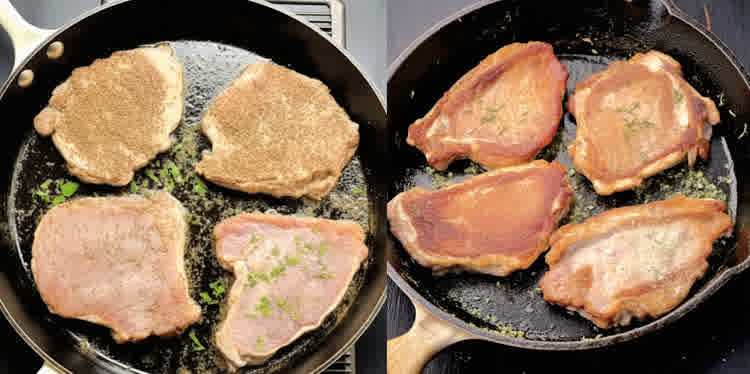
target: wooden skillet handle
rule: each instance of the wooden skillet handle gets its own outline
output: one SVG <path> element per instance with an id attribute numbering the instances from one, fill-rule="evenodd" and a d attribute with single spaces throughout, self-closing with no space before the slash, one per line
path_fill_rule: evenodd
<path id="1" fill-rule="evenodd" d="M 420 374 L 424 367 L 435 354 L 446 347 L 455 343 L 473 338 L 470 334 L 443 321 L 412 300 L 415 310 L 415 320 L 411 329 L 404 334 L 387 342 L 387 374 Z"/>

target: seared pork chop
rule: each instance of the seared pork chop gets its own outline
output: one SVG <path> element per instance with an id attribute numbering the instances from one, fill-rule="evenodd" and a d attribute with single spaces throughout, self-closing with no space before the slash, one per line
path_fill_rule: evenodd
<path id="1" fill-rule="evenodd" d="M 214 231 L 218 258 L 221 265 L 234 273 L 236 279 L 231 288 L 228 299 L 228 311 L 216 334 L 217 346 L 227 359 L 230 367 L 236 368 L 249 364 L 262 364 L 280 348 L 289 344 L 303 334 L 318 327 L 340 302 L 360 265 L 367 258 L 368 250 L 364 243 L 365 234 L 356 222 L 260 214 L 245 214 L 226 219 L 217 225 Z"/>
<path id="2" fill-rule="evenodd" d="M 675 308 L 687 295 L 694 282 L 702 276 L 708 265 L 706 259 L 712 251 L 712 244 L 720 236 L 732 229 L 732 220 L 725 212 L 725 206 L 721 201 L 684 198 L 680 196 L 663 201 L 613 209 L 588 219 L 580 224 L 569 224 L 556 231 L 550 239 L 551 249 L 545 258 L 551 269 L 539 281 L 545 300 L 576 311 L 602 328 L 629 324 L 632 318 L 658 317 Z"/>
<path id="3" fill-rule="evenodd" d="M 32 251 L 32 269 L 38 290 L 50 311 L 63 317 L 85 320 L 112 328 L 112 336 L 118 343 L 141 340 L 151 335 L 171 335 L 197 321 L 201 314 L 199 306 L 191 299 L 184 269 L 184 250 L 186 243 L 186 211 L 179 202 L 165 191 L 155 192 L 149 199 L 138 196 L 85 198 L 70 201 L 54 207 L 44 215 L 35 233 Z"/>
<path id="4" fill-rule="evenodd" d="M 576 85 L 575 93 L 568 102 L 569 111 L 575 116 L 577 124 L 576 140 L 569 146 L 569 152 L 576 168 L 590 180 L 598 194 L 606 195 L 640 186 L 643 180 L 682 161 L 687 157 L 689 165 L 693 166 L 698 155 L 707 160 L 712 131 L 711 127 L 719 122 L 719 114 L 713 101 L 700 95 L 682 76 L 680 64 L 671 57 L 656 51 L 650 51 L 645 54 L 637 54 L 628 61 L 612 63 L 605 71 L 594 74 Z"/>
<path id="5" fill-rule="evenodd" d="M 438 273 L 459 269 L 466 269 L 499 276 L 505 276 L 516 270 L 528 268 L 543 251 L 547 249 L 549 236 L 556 227 L 560 219 L 565 216 L 573 199 L 573 191 L 568 183 L 566 171 L 558 162 L 548 163 L 542 159 L 529 164 L 495 170 L 473 177 L 466 181 L 435 191 L 428 191 L 420 186 L 401 193 L 388 203 L 387 212 L 392 232 L 416 261 Z"/>
<path id="6" fill-rule="evenodd" d="M 287 196 L 296 197 L 307 196 L 314 199 L 322 199 L 331 191 L 356 149 L 359 141 L 358 125 L 352 121 L 330 94 L 328 88 L 321 82 L 270 62 L 250 64 L 211 104 L 202 120 L 202 129 L 211 141 L 213 148 L 211 153 L 205 153 L 196 168 L 197 172 L 213 182 L 225 187 L 250 193 L 265 193 L 278 197 Z"/>
<path id="7" fill-rule="evenodd" d="M 446 92 L 425 117 L 418 120 L 409 127 L 407 143 L 420 149 L 425 155 L 429 164 L 440 170 L 445 169 L 456 158 L 468 158 L 488 168 L 502 167 L 524 163 L 533 159 L 538 152 L 552 141 L 562 115 L 562 99 L 565 92 L 568 72 L 555 56 L 551 45 L 540 42 L 514 43 L 506 46 L 489 56 L 462 77 Z"/>
<path id="8" fill-rule="evenodd" d="M 77 68 L 67 80 L 54 89 L 48 105 L 34 119 L 35 130 L 42 136 L 52 135 L 53 142 L 66 161 L 70 173 L 87 183 L 106 184 L 121 186 L 128 184 L 132 179 L 134 170 L 144 167 L 157 153 L 166 151 L 171 145 L 169 135 L 178 125 L 183 115 L 183 68 L 168 45 L 114 52 L 109 58 L 95 60 L 90 66 Z"/>

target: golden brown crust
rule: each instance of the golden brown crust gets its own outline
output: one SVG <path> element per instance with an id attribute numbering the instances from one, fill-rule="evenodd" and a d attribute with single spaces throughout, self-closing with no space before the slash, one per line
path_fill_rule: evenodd
<path id="1" fill-rule="evenodd" d="M 170 147 L 169 135 L 178 125 L 183 113 L 183 68 L 168 45 L 114 52 L 109 58 L 95 60 L 91 65 L 75 69 L 69 78 L 54 90 L 48 105 L 35 117 L 34 124 L 38 133 L 43 136 L 52 135 L 52 140 L 66 161 L 69 171 L 84 182 L 120 186 L 125 185 L 131 181 L 134 171 L 146 165 L 157 153 L 165 151 Z"/>
<path id="2" fill-rule="evenodd" d="M 573 199 L 573 192 L 568 183 L 566 171 L 560 163 L 538 160 L 525 165 L 494 170 L 471 178 L 464 182 L 447 187 L 438 191 L 431 191 L 418 187 L 402 193 L 389 202 L 387 212 L 391 230 L 415 260 L 424 266 L 432 267 L 438 273 L 459 268 L 502 276 L 531 265 L 548 246 L 548 237 L 562 217 L 566 214 Z"/>
<path id="3" fill-rule="evenodd" d="M 712 126 L 719 122 L 719 114 L 712 100 L 702 96 L 683 79 L 679 63 L 665 54 L 655 51 L 644 54 L 636 54 L 631 60 L 612 63 L 605 71 L 594 74 L 576 85 L 575 93 L 568 102 L 568 109 L 576 117 L 577 125 L 576 140 L 570 145 L 568 151 L 576 168 L 589 178 L 598 194 L 607 195 L 639 186 L 644 179 L 672 166 L 687 158 L 690 166 L 694 165 L 697 156 L 707 159 Z"/>
<path id="4" fill-rule="evenodd" d="M 439 170 L 445 169 L 454 159 L 469 158 L 489 168 L 502 167 L 528 162 L 543 148 L 552 141 L 562 114 L 561 100 L 565 92 L 568 75 L 567 71 L 555 56 L 551 45 L 541 42 L 512 43 L 485 58 L 481 63 L 463 76 L 447 91 L 426 116 L 414 122 L 409 128 L 407 143 L 418 148 L 425 153 L 428 163 Z"/>
<path id="5" fill-rule="evenodd" d="M 640 319 L 660 316 L 676 307 L 687 295 L 693 283 L 702 276 L 707 266 L 706 259 L 711 252 L 713 241 L 733 228 L 731 219 L 725 212 L 725 203 L 715 200 L 692 199 L 679 196 L 663 201 L 613 209 L 588 219 L 582 223 L 563 226 L 550 236 L 551 248 L 545 258 L 550 268 L 539 283 L 546 301 L 576 310 L 602 328 L 628 324 L 633 316 Z"/>
<path id="6" fill-rule="evenodd" d="M 322 199 L 331 191 L 356 149 L 359 141 L 358 125 L 350 120 L 347 114 L 336 102 L 322 82 L 269 62 L 251 64 L 210 105 L 201 123 L 202 129 L 212 142 L 212 152 L 205 154 L 196 168 L 197 172 L 215 183 L 233 189 L 251 193 L 265 193 L 278 197 L 286 196 L 299 197 L 304 195 L 314 199 Z"/>

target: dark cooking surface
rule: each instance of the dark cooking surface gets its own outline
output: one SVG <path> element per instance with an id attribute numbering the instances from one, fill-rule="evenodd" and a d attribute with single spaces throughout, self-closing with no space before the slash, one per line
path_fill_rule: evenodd
<path id="1" fill-rule="evenodd" d="M 464 342 L 442 352 L 427 367 L 426 373 L 443 373 L 476 372 L 481 368 L 496 367 L 498 372 L 521 373 L 543 372 L 576 367 L 576 371 L 589 368 L 607 372 L 613 369 L 635 369 L 644 372 L 701 372 L 724 373 L 746 372 L 750 365 L 750 324 L 744 316 L 744 297 L 746 286 L 750 284 L 750 278 L 747 274 L 732 281 L 700 308 L 665 330 L 618 347 L 603 350 L 583 352 L 544 352 L 526 351 L 480 342 Z M 394 0 L 389 3 L 389 62 L 393 60 L 408 44 L 434 23 L 473 1 L 469 0 L 455 1 Z M 733 48 L 746 66 L 750 66 L 750 53 L 744 47 L 744 42 L 750 34 L 750 30 L 743 28 L 739 21 L 747 18 L 750 8 L 741 1 L 714 1 L 707 4 L 713 30 Z M 389 338 L 399 335 L 412 324 L 413 311 L 406 297 L 390 282 L 387 301 Z M 703 20 L 703 1 L 677 0 L 678 5 L 695 17 Z"/>

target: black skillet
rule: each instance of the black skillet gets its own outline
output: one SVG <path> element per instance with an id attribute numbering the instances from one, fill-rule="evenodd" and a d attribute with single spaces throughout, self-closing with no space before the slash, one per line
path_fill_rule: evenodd
<path id="1" fill-rule="evenodd" d="M 415 323 L 407 333 L 388 342 L 388 372 L 393 373 L 419 373 L 430 357 L 446 346 L 467 339 L 479 339 L 522 348 L 545 350 L 576 350 L 602 347 L 630 340 L 666 326 L 693 309 L 734 276 L 750 266 L 747 254 L 750 214 L 744 194 L 749 181 L 743 168 L 748 158 L 748 116 L 750 112 L 750 84 L 738 60 L 723 43 L 667 0 L 588 0 L 572 3 L 540 1 L 501 0 L 480 2 L 457 13 L 435 26 L 406 49 L 390 68 L 388 86 L 389 117 L 388 123 L 395 169 L 389 198 L 415 185 L 437 186 L 445 180 L 456 181 L 476 172 L 467 161 L 454 162 L 447 173 L 436 173 L 428 168 L 421 153 L 405 143 L 408 126 L 416 119 L 422 117 L 452 84 L 485 57 L 506 44 L 536 40 L 550 42 L 570 73 L 566 100 L 576 82 L 594 72 L 602 70 L 612 61 L 631 57 L 635 53 L 654 49 L 669 53 L 681 63 L 686 79 L 705 96 L 710 96 L 720 107 L 722 122 L 715 128 L 709 161 L 698 163 L 694 171 L 682 164 L 648 180 L 644 188 L 607 197 L 597 197 L 588 181 L 576 173 L 571 179 L 576 186 L 577 216 L 568 216 L 563 223 L 615 207 L 662 199 L 674 193 L 725 199 L 736 225 L 732 237 L 717 242 L 709 259 L 710 266 L 702 280 L 696 283 L 687 299 L 673 311 L 653 321 L 643 321 L 624 328 L 602 330 L 580 317 L 544 302 L 536 287 L 539 279 L 547 269 L 542 257 L 528 269 L 503 278 L 472 274 L 465 274 L 436 277 L 412 260 L 394 236 L 388 236 L 388 275 L 413 301 L 416 311 Z M 565 147 L 575 136 L 575 119 L 566 111 L 555 141 L 537 157 L 561 162 L 571 168 Z"/>
<path id="2" fill-rule="evenodd" d="M 213 225 L 220 219 L 241 210 L 273 209 L 282 214 L 300 213 L 333 218 L 357 218 L 370 228 L 367 241 L 371 254 L 351 285 L 346 300 L 321 327 L 282 349 L 264 365 L 244 368 L 239 372 L 254 373 L 282 371 L 294 373 L 320 372 L 347 350 L 366 329 L 384 302 L 385 274 L 384 244 L 386 233 L 384 209 L 387 193 L 380 158 L 386 126 L 383 100 L 346 51 L 332 43 L 323 33 L 290 13 L 261 1 L 235 0 L 216 2 L 134 0 L 112 4 L 89 12 L 56 31 L 45 31 L 29 27 L 6 0 L 0 1 L 0 21 L 12 37 L 16 51 L 16 66 L 2 90 L 0 104 L 5 133 L 0 139 L 1 165 L 5 181 L 0 184 L 4 217 L 0 225 L 5 256 L 0 274 L 0 309 L 24 340 L 43 357 L 49 368 L 68 373 L 192 373 L 224 371 L 211 337 L 224 305 L 202 303 L 203 318 L 180 336 L 120 345 L 113 343 L 106 328 L 50 315 L 35 289 L 28 267 L 32 239 L 37 220 L 50 205 L 32 194 L 46 178 L 76 180 L 66 173 L 63 160 L 48 138 L 41 138 L 33 132 L 32 119 L 46 104 L 53 88 L 69 76 L 72 70 L 117 51 L 154 43 L 169 42 L 185 66 L 186 102 L 184 120 L 174 134 L 174 143 L 180 143 L 191 133 L 196 139 L 189 144 L 198 152 L 180 161 L 175 148 L 159 156 L 152 164 L 169 160 L 180 162 L 186 178 L 199 152 L 211 146 L 195 127 L 208 101 L 248 63 L 263 57 L 325 82 L 340 105 L 360 126 L 361 142 L 354 161 L 349 164 L 331 196 L 342 198 L 345 204 L 326 199 L 319 207 L 299 200 L 235 193 L 208 183 L 205 198 L 197 198 L 189 182 L 176 185 L 172 193 L 191 211 L 191 231 L 187 260 L 192 296 L 199 301 L 198 292 L 211 290 L 208 284 L 221 278 L 227 288 L 232 278 L 218 267 L 210 241 Z M 82 184 L 75 196 L 128 194 L 129 188 L 111 188 Z M 204 348 L 200 351 L 188 336 L 191 331 Z M 137 173 L 136 180 L 146 180 L 143 169 Z M 357 211 L 347 210 L 347 202 L 361 209 Z M 49 46 L 58 41 L 62 43 L 63 49 Z"/>

